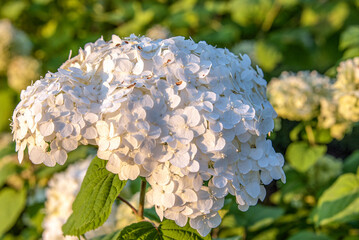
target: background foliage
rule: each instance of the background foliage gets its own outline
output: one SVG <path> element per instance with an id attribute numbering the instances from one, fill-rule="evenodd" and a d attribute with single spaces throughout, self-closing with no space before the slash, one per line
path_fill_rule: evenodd
<path id="1" fill-rule="evenodd" d="M 0 0 L 0 19 L 9 19 L 14 26 L 25 33 L 31 42 L 30 47 L 17 54 L 33 57 L 40 63 L 39 75 L 44 75 L 48 70 L 53 72 L 69 57 L 69 50 L 76 54 L 80 47 L 103 36 L 107 41 L 113 33 L 123 37 L 132 34 L 153 34 L 154 27 L 162 26 L 171 36 L 181 35 L 221 47 L 225 47 L 236 53 L 246 53 L 264 70 L 266 80 L 279 76 L 282 71 L 316 70 L 333 77 L 340 61 L 359 55 L 359 0 L 340 1 L 336 0 L 311 1 L 307 0 L 238 0 L 218 1 L 190 0 L 126 1 L 104 0 L 100 1 L 70 0 Z M 216 238 L 239 239 L 346 239 L 359 239 L 359 172 L 358 123 L 341 141 L 333 140 L 327 132 L 314 128 L 315 143 L 309 143 L 305 126 L 312 124 L 278 119 L 275 130 L 271 136 L 276 150 L 285 154 L 287 162 L 285 168 L 287 184 L 273 183 L 267 187 L 268 193 L 265 201 L 245 212 L 240 212 L 233 203 L 233 199 L 228 198 L 226 208 L 221 213 L 224 217 L 221 226 L 213 231 L 212 236 Z M 0 76 L 0 129 L 2 133 L 0 141 L 0 239 L 37 239 L 41 238 L 44 201 L 44 188 L 53 173 L 64 170 L 68 164 L 86 156 L 91 150 L 82 148 L 70 156 L 66 165 L 53 168 L 34 166 L 27 160 L 19 166 L 8 132 L 11 114 L 19 98 L 19 92 L 8 83 L 9 72 L 2 72 Z M 28 42 L 20 42 L 18 46 L 27 46 Z M 11 62 L 10 54 L 6 61 Z"/>

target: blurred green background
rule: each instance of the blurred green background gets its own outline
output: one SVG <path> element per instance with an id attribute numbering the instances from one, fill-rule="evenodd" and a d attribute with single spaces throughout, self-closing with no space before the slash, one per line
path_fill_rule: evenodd
<path id="1" fill-rule="evenodd" d="M 22 165 L 18 164 L 11 138 L 9 126 L 12 112 L 19 99 L 20 91 L 48 71 L 54 72 L 67 59 L 71 50 L 74 56 L 85 43 L 94 41 L 102 36 L 108 41 L 113 33 L 125 38 L 132 33 L 138 35 L 150 35 L 153 39 L 180 35 L 220 47 L 225 47 L 237 54 L 244 53 L 249 55 L 254 65 L 258 64 L 263 70 L 267 80 L 279 76 L 282 71 L 316 70 L 329 76 L 333 76 L 340 61 L 359 56 L 359 0 L 322 0 L 318 1 L 304 0 L 234 0 L 224 1 L 176 0 L 123 1 L 109 0 L 96 1 L 64 0 L 0 0 L 0 129 L 2 133 L 0 143 L 0 239 L 41 239 L 44 199 L 44 189 L 53 172 L 61 171 L 78 158 L 87 156 L 87 150 L 81 150 L 70 158 L 66 166 L 51 168 L 33 166 L 27 159 Z M 274 183 L 267 187 L 268 193 L 266 201 L 243 213 L 239 211 L 229 197 L 225 209 L 221 212 L 224 222 L 211 234 L 215 238 L 240 239 L 341 239 L 350 240 L 359 239 L 359 174 L 357 170 L 359 164 L 358 127 L 354 124 L 352 130 L 341 140 L 334 140 L 325 132 L 313 129 L 318 143 L 314 147 L 308 143 L 303 123 L 278 119 L 275 130 L 271 137 L 276 150 L 282 152 L 290 161 L 286 164 L 287 184 Z M 311 163 L 307 169 L 297 167 L 304 158 Z M 295 155 L 303 156 L 299 160 Z"/>

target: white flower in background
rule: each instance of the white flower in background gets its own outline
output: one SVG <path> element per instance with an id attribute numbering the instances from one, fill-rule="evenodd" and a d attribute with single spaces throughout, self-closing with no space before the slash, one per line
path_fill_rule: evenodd
<path id="1" fill-rule="evenodd" d="M 284 161 L 282 155 L 275 153 L 266 135 L 273 129 L 276 113 L 266 98 L 266 82 L 260 69 L 254 70 L 248 56 L 244 55 L 239 58 L 225 49 L 218 49 L 203 42 L 198 43 L 179 37 L 153 41 L 149 38 L 133 36 L 122 39 L 114 35 L 109 42 L 100 39 L 93 43 L 86 44 L 77 56 L 64 63 L 56 73 L 49 73 L 21 93 L 21 101 L 13 113 L 13 133 L 20 162 L 26 146 L 32 163 L 49 165 L 64 164 L 68 153 L 81 145 L 98 145 L 98 158 L 108 160 L 107 169 L 116 174 L 123 180 L 145 177 L 152 187 L 148 194 L 148 201 L 155 205 L 156 211 L 161 219 L 165 217 L 174 220 L 181 227 L 191 218 L 190 224 L 204 236 L 221 222 L 217 212 L 223 207 L 224 197 L 229 193 L 236 196 L 240 209 L 244 210 L 266 196 L 263 184 L 268 184 L 274 179 L 286 180 L 282 168 Z M 208 187 L 203 186 L 204 181 L 209 181 Z"/>
<path id="2" fill-rule="evenodd" d="M 7 72 L 8 81 L 8 85 L 13 89 L 19 92 L 27 87 L 31 82 L 39 77 L 39 70 L 40 66 L 39 62 L 35 59 L 31 57 L 18 56 L 13 58 L 12 58 L 9 64 Z"/>
<path id="3" fill-rule="evenodd" d="M 348 121 L 353 122 L 358 122 L 359 120 L 359 91 L 351 91 L 353 92 L 349 92 L 341 94 L 337 96 L 338 102 L 338 112 L 341 117 Z"/>
<path id="4" fill-rule="evenodd" d="M 303 72 L 294 73 L 284 72 L 282 73 L 279 78 L 272 79 L 268 85 L 268 97 L 273 105 L 274 108 L 280 117 L 295 121 L 310 120 L 318 115 L 320 107 L 320 100 L 330 97 L 332 89 L 331 83 L 329 78 L 319 74 L 313 70 L 312 72 L 306 71 Z"/>
<path id="5" fill-rule="evenodd" d="M 0 73 L 5 73 L 11 58 L 18 55 L 29 55 L 32 48 L 32 44 L 30 40 L 25 33 L 20 30 L 16 29 L 8 19 L 2 19 L 0 22 Z M 34 80 L 35 79 L 39 76 L 35 76 Z"/>
<path id="6" fill-rule="evenodd" d="M 268 86 L 268 92 L 269 98 L 279 116 L 291 120 L 302 121 L 317 118 L 319 127 L 325 129 L 329 129 L 331 136 L 337 139 L 342 139 L 347 131 L 351 128 L 352 124 L 359 121 L 359 57 L 341 62 L 337 70 L 336 80 L 334 83 L 328 78 L 321 75 L 316 72 L 300 72 L 296 74 L 284 72 L 277 78 L 272 79 Z"/>
<path id="7" fill-rule="evenodd" d="M 347 61 L 342 61 L 337 69 L 337 80 L 335 84 L 334 83 L 335 87 L 336 88 L 344 92 L 349 91 L 358 91 L 359 89 L 359 57 L 354 58 L 346 60 Z"/>
<path id="8" fill-rule="evenodd" d="M 164 27 L 160 25 L 155 25 L 153 26 L 147 30 L 146 35 L 147 36 L 152 39 L 164 39 L 169 38 L 171 34 L 168 28 Z"/>
<path id="9" fill-rule="evenodd" d="M 88 159 L 69 166 L 66 171 L 55 174 L 48 184 L 49 186 L 46 191 L 45 213 L 45 217 L 42 225 L 44 229 L 42 237 L 45 240 L 61 240 L 65 239 L 67 240 L 78 239 L 77 237 L 67 236 L 63 236 L 62 227 L 66 222 L 72 213 L 72 206 L 77 194 L 80 190 L 81 185 L 91 161 L 92 160 Z M 108 234 L 116 230 L 116 209 L 114 204 L 113 210 L 108 219 L 102 226 L 95 230 L 89 232 L 84 235 L 89 238 L 106 234 Z"/>
<path id="10" fill-rule="evenodd" d="M 330 128 L 331 135 L 336 138 L 339 139 L 343 138 L 345 133 L 350 129 L 353 123 L 359 121 L 359 57 L 341 62 L 337 70 L 337 79 L 333 86 L 334 91 L 331 99 L 322 103 L 321 115 L 319 117 L 322 127 Z"/>
<path id="11" fill-rule="evenodd" d="M 355 122 L 359 121 L 359 57 L 351 59 L 341 62 L 337 70 L 337 80 L 334 86 L 336 90 L 334 98 L 338 103 L 338 113 L 340 117 L 347 121 L 351 122 Z"/>

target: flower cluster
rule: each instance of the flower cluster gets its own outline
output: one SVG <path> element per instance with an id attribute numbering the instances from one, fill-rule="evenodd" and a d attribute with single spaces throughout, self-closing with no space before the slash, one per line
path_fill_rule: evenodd
<path id="1" fill-rule="evenodd" d="M 25 33 L 17 29 L 13 26 L 9 20 L 5 19 L 0 21 L 0 74 L 6 74 L 8 78 L 8 85 L 15 90 L 19 92 L 23 89 L 39 76 L 39 62 L 35 59 L 29 56 L 32 48 L 32 45 L 30 40 Z"/>
<path id="2" fill-rule="evenodd" d="M 331 136 L 338 139 L 343 138 L 344 134 L 351 126 L 353 122 L 359 121 L 359 58 L 354 58 L 340 63 L 340 65 L 337 69 L 336 81 L 330 79 L 315 72 L 298 72 L 297 74 L 284 72 L 279 78 L 272 79 L 268 86 L 268 96 L 279 116 L 290 120 L 303 121 L 317 118 L 319 127 L 326 129 L 330 129 Z"/>
<path id="3" fill-rule="evenodd" d="M 153 41 L 149 38 L 132 36 L 122 39 L 114 35 L 108 43 L 101 38 L 94 43 L 86 44 L 76 57 L 70 59 L 61 66 L 56 73 L 49 73 L 21 93 L 21 101 L 14 111 L 12 128 L 20 162 L 27 146 L 31 161 L 36 164 L 43 163 L 48 166 L 65 163 L 68 152 L 75 150 L 79 144 L 98 145 L 97 157 L 107 160 L 107 169 L 118 175 L 121 180 L 133 180 L 140 176 L 145 177 L 152 187 L 147 194 L 149 203 L 154 204 L 158 215 L 175 221 L 180 226 L 184 226 L 190 218 L 190 225 L 204 236 L 222 222 L 218 212 L 223 206 L 225 196 L 229 193 L 236 197 L 239 208 L 244 211 L 264 198 L 266 193 L 263 184 L 268 184 L 274 179 L 286 179 L 283 171 L 284 157 L 274 151 L 270 140 L 265 137 L 273 129 L 276 113 L 266 98 L 266 82 L 260 69 L 254 70 L 247 54 L 240 59 L 226 49 L 218 49 L 203 42 L 198 43 L 179 37 Z"/>
<path id="4" fill-rule="evenodd" d="M 46 191 L 45 216 L 42 225 L 44 229 L 42 237 L 45 240 L 73 240 L 78 239 L 77 237 L 63 236 L 62 227 L 72 213 L 72 205 L 80 188 L 91 160 L 87 159 L 88 160 L 81 161 L 68 167 L 66 171 L 54 175 L 48 184 L 49 186 Z M 86 237 L 93 237 L 111 233 L 116 230 L 116 208 L 114 204 L 113 210 L 108 220 L 99 228 L 93 231 L 86 233 Z"/>
<path id="5" fill-rule="evenodd" d="M 358 91 L 359 89 L 359 57 L 355 57 L 357 58 L 347 60 L 340 63 L 339 67 L 337 69 L 337 80 L 335 84 L 335 87 L 340 90 L 344 92 L 349 91 Z"/>
<path id="6" fill-rule="evenodd" d="M 287 72 L 282 73 L 279 78 L 272 79 L 268 85 L 268 96 L 274 108 L 280 117 L 296 121 L 304 121 L 309 120 L 318 115 L 321 102 L 331 96 L 331 82 L 329 78 L 321 75 L 315 71 L 310 72 L 308 71 L 303 71 L 296 74 Z"/>
<path id="7" fill-rule="evenodd" d="M 355 122 L 359 121 L 359 57 L 351 59 L 341 62 L 337 70 L 337 80 L 334 86 L 336 90 L 334 98 L 338 101 L 338 112 L 340 117 L 347 121 L 351 122 Z"/>

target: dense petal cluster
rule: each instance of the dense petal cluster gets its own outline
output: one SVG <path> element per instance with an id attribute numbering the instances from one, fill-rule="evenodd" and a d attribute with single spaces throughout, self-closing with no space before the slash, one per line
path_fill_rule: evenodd
<path id="1" fill-rule="evenodd" d="M 359 57 L 351 59 L 341 62 L 337 70 L 337 80 L 334 86 L 336 90 L 334 98 L 338 103 L 338 112 L 340 117 L 347 121 L 354 122 L 359 121 Z"/>
<path id="2" fill-rule="evenodd" d="M 68 152 L 75 150 L 81 144 L 98 145 L 97 157 L 108 160 L 107 169 L 117 174 L 121 180 L 135 179 L 139 176 L 145 177 L 152 186 L 147 198 L 154 205 L 159 216 L 174 220 L 182 227 L 190 218 L 190 225 L 204 236 L 222 221 L 217 211 L 223 207 L 224 197 L 229 193 L 235 196 L 240 209 L 244 210 L 266 196 L 263 184 L 268 184 L 274 179 L 286 179 L 283 171 L 284 157 L 275 152 L 266 135 L 273 129 L 276 113 L 266 98 L 266 82 L 260 69 L 254 70 L 247 54 L 240 59 L 226 49 L 219 49 L 202 42 L 198 43 L 179 37 L 153 41 L 149 38 L 132 36 L 122 39 L 114 35 L 109 43 L 101 39 L 85 46 L 76 57 L 70 59 L 61 66 L 56 73 L 49 73 L 21 93 L 21 101 L 13 114 L 13 131 L 20 162 L 26 146 L 32 163 L 52 166 L 65 163 Z"/>
<path id="3" fill-rule="evenodd" d="M 284 72 L 279 78 L 272 79 L 268 86 L 268 96 L 279 116 L 286 119 L 300 121 L 305 120 L 318 119 L 318 126 L 325 129 L 329 129 L 333 138 L 341 139 L 354 122 L 359 121 L 359 57 L 341 62 L 337 70 L 336 80 L 332 80 L 315 72 L 298 72 L 297 74 Z"/>
<path id="4" fill-rule="evenodd" d="M 310 120 L 318 115 L 321 102 L 331 96 L 331 82 L 329 78 L 321 75 L 315 71 L 310 72 L 308 71 L 304 71 L 296 73 L 283 72 L 279 78 L 272 79 L 268 85 L 268 97 L 273 105 L 274 108 L 280 117 L 296 121 Z"/>
<path id="5" fill-rule="evenodd" d="M 68 236 L 63 236 L 62 227 L 72 213 L 72 205 L 80 188 L 91 160 L 89 159 L 72 165 L 64 172 L 55 174 L 49 182 L 46 192 L 45 215 L 42 225 L 44 229 L 42 239 L 47 240 L 73 240 L 78 239 L 78 237 Z M 109 218 L 104 224 L 104 225 L 97 229 L 86 233 L 87 238 L 93 237 L 111 233 L 116 230 L 116 220 L 115 216 L 116 208 L 114 205 L 112 213 Z"/>
<path id="6" fill-rule="evenodd" d="M 358 91 L 359 89 L 359 57 L 357 57 L 353 59 L 349 59 L 340 63 L 339 67 L 337 69 L 337 80 L 334 86 L 344 92 L 347 91 Z"/>

